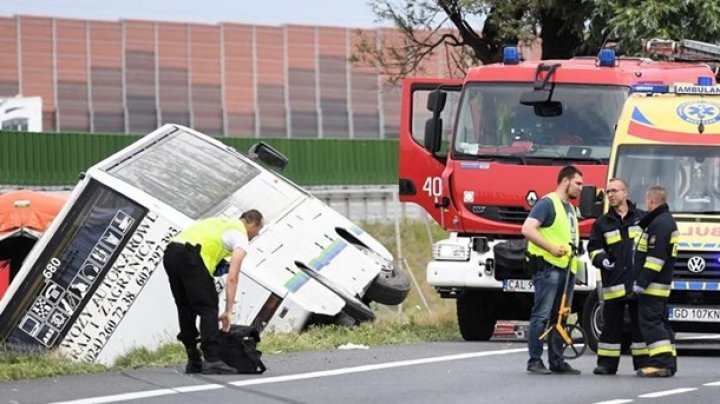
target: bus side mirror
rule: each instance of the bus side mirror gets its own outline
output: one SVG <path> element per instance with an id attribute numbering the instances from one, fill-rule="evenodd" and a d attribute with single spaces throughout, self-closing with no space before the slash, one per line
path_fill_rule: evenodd
<path id="1" fill-rule="evenodd" d="M 602 215 L 604 200 L 604 193 L 598 193 L 597 188 L 593 185 L 583 186 L 580 196 L 579 207 L 581 216 L 585 219 L 592 218 L 596 218 Z"/>
<path id="2" fill-rule="evenodd" d="M 251 147 L 248 152 L 248 157 L 255 161 L 261 161 L 269 166 L 281 171 L 287 166 L 288 158 L 278 151 L 269 145 L 263 142 L 259 142 Z"/>

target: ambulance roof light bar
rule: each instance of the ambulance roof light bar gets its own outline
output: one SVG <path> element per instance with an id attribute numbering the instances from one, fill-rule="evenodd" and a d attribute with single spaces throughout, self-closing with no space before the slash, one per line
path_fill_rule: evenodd
<path id="1" fill-rule="evenodd" d="M 720 96 L 720 85 L 712 85 L 712 79 L 707 77 L 698 77 L 698 84 L 686 83 L 676 83 L 672 86 L 663 84 L 641 83 L 636 84 L 631 87 L 632 93 L 659 94 L 672 93 L 676 94 L 697 95 L 713 95 Z"/>

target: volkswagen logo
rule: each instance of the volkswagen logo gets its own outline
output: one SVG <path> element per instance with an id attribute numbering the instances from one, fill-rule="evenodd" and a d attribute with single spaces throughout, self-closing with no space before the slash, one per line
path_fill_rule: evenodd
<path id="1" fill-rule="evenodd" d="M 688 262 L 687 266 L 689 271 L 694 273 L 698 273 L 702 272 L 705 268 L 706 267 L 706 263 L 704 259 L 702 257 L 698 256 L 692 256 L 688 261 Z"/>

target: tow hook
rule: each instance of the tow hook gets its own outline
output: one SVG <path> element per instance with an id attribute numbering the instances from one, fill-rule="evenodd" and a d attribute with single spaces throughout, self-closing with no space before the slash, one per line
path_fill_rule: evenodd
<path id="1" fill-rule="evenodd" d="M 478 263 L 479 267 L 484 267 L 483 271 L 486 276 L 489 276 L 493 274 L 495 264 L 494 263 L 494 259 L 492 258 L 487 258 L 484 263 L 481 261 Z M 481 277 L 482 273 L 478 273 L 478 276 Z"/>

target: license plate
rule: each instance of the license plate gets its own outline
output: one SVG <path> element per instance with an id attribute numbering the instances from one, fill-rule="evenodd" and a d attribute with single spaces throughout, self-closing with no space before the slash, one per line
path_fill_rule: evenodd
<path id="1" fill-rule="evenodd" d="M 534 292 L 534 288 L 531 280 L 505 279 L 507 280 L 503 280 L 503 291 L 508 292 Z"/>
<path id="2" fill-rule="evenodd" d="M 669 319 L 673 321 L 712 322 L 720 322 L 720 309 L 714 308 L 688 307 L 677 306 L 675 307 L 669 307 Z"/>

